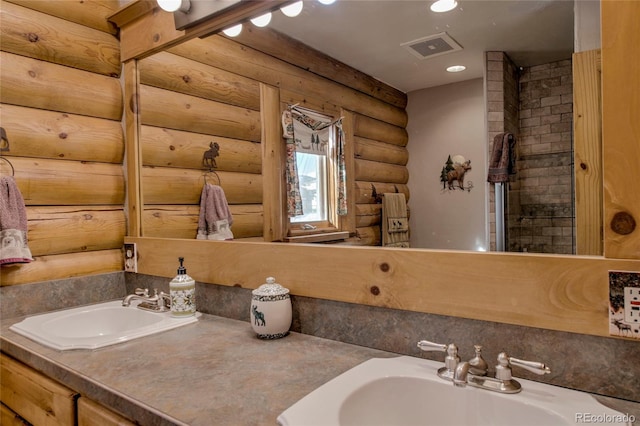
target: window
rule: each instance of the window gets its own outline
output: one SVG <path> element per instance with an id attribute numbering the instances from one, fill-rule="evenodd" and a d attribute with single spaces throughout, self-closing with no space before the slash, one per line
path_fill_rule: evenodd
<path id="1" fill-rule="evenodd" d="M 318 222 L 327 220 L 327 206 L 328 202 L 327 195 L 327 186 L 326 156 L 322 155 L 305 153 L 296 153 L 296 160 L 302 205 L 303 214 L 294 216 L 290 218 L 290 223 L 297 223 Z"/>
<path id="2" fill-rule="evenodd" d="M 288 219 L 287 240 L 292 241 L 312 242 L 317 241 L 325 241 L 348 238 L 348 232 L 341 232 L 340 217 L 346 215 L 346 180 L 344 160 L 344 137 L 342 133 L 341 120 L 297 107 L 289 107 L 283 115 L 283 123 L 287 145 L 287 191 Z"/>

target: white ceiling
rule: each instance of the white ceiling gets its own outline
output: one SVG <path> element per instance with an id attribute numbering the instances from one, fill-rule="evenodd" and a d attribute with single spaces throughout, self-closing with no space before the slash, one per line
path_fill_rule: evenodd
<path id="1" fill-rule="evenodd" d="M 483 77 L 484 51 L 505 51 L 518 66 L 529 66 L 570 58 L 574 45 L 574 5 L 572 0 L 458 0 L 458 7 L 453 11 L 437 14 L 430 11 L 431 1 L 401 0 L 338 0 L 328 7 L 313 0 L 305 0 L 303 12 L 295 18 L 289 18 L 278 12 L 274 13 L 270 27 L 286 34 L 338 60 L 405 92 Z M 463 50 L 427 59 L 419 59 L 400 44 L 444 32 L 462 46 Z M 467 70 L 454 74 L 443 71 L 449 65 L 465 65 Z"/>

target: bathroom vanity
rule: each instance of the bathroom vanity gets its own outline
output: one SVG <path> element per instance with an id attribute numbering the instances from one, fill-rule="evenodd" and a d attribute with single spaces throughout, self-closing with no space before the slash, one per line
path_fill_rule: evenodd
<path id="1" fill-rule="evenodd" d="M 221 425 L 276 424 L 276 417 L 303 397 L 335 377 L 371 358 L 391 358 L 397 354 L 292 332 L 283 339 L 259 340 L 247 322 L 203 314 L 196 323 L 127 342 L 94 350 L 76 350 L 60 351 L 48 348 L 9 330 L 10 325 L 23 318 L 3 320 L 0 341 L 4 359 L 13 359 L 28 371 L 45 376 L 67 393 L 68 404 L 77 403 L 79 424 L 83 424 L 80 416 L 99 418 L 106 424 L 128 424 L 126 418 L 145 425 Z M 640 418 L 640 404 L 598 396 L 599 401 L 616 410 Z"/>
<path id="2" fill-rule="evenodd" d="M 391 357 L 395 354 L 296 333 L 278 340 L 259 340 L 248 323 L 210 315 L 203 315 L 195 324 L 100 349 L 60 351 L 48 348 L 9 330 L 9 326 L 22 318 L 10 319 L 2 322 L 1 348 L 4 356 L 9 356 L 63 385 L 83 403 L 88 399 L 143 425 L 174 425 L 275 424 L 278 415 L 308 393 L 343 372 L 373 357 Z"/>

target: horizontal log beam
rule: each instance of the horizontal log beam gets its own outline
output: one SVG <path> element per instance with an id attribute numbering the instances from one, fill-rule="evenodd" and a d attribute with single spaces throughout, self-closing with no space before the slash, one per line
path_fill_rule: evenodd
<path id="1" fill-rule="evenodd" d="M 400 108 L 406 108 L 407 102 L 406 94 L 371 77 L 351 67 L 284 34 L 267 27 L 263 28 L 250 26 L 233 40 L 259 51 L 278 58 L 286 62 L 318 75 L 335 81 L 341 84 Z"/>
<path id="2" fill-rule="evenodd" d="M 158 167 L 142 167 L 142 179 L 143 201 L 146 206 L 158 204 L 188 204 L 199 205 L 205 178 L 204 171 Z M 209 173 L 207 179 L 209 183 L 218 184 L 223 188 L 229 204 L 262 204 L 262 176 L 255 174 L 228 172 L 217 172 L 219 178 Z"/>
<path id="3" fill-rule="evenodd" d="M 144 236 L 151 237 L 192 239 L 196 237 L 199 219 L 200 207 L 189 205 L 162 205 L 144 209 L 142 218 Z M 262 205 L 229 205 L 233 220 L 231 228 L 235 239 L 263 236 L 263 210 Z"/>
<path id="4" fill-rule="evenodd" d="M 260 112 L 178 93 L 141 84 L 140 91 L 140 104 L 141 124 L 187 131 L 238 139 L 249 140 L 259 142 L 261 138 Z"/>
<path id="5" fill-rule="evenodd" d="M 123 99 L 121 85 L 118 79 L 60 65 L 50 63 L 5 52 L 0 52 L 0 59 L 3 69 L 9 69 L 13 72 L 3 72 L 0 81 L 0 89 L 2 93 L 2 102 L 10 104 L 115 120 L 121 120 L 123 109 Z"/>
<path id="6" fill-rule="evenodd" d="M 98 162 L 115 163 L 122 164 L 124 153 L 124 137 L 121 122 L 92 117 L 49 111 L 6 104 L 1 104 L 0 109 L 0 119 L 10 141 L 11 155 L 20 156 Z"/>
<path id="7" fill-rule="evenodd" d="M 0 285 L 4 286 L 24 284 L 45 281 L 49 281 L 122 271 L 124 267 L 124 258 L 122 249 L 91 251 L 80 253 L 73 253 L 36 257 L 34 262 L 10 266 L 3 266 L 0 270 Z"/>
<path id="8" fill-rule="evenodd" d="M 260 143 L 236 139 L 232 139 L 195 133 L 149 126 L 141 126 L 140 135 L 142 147 L 142 158 L 144 166 L 166 166 L 183 168 L 204 169 L 203 158 L 204 152 L 210 149 L 209 145 L 212 141 L 219 144 L 219 155 L 216 159 L 217 171 L 228 171 L 260 174 L 262 166 L 261 149 Z"/>
<path id="9" fill-rule="evenodd" d="M 126 218 L 122 207 L 104 206 L 88 206 L 70 207 L 57 206 L 53 207 L 27 207 L 29 247 L 33 256 L 60 254 L 121 248 L 126 232 Z"/>
<path id="10" fill-rule="evenodd" d="M 356 203 L 363 204 L 371 204 L 376 203 L 376 196 L 374 196 L 374 189 L 377 196 L 379 196 L 384 193 L 390 193 L 397 192 L 404 193 L 406 200 L 409 201 L 409 190 L 407 185 L 403 184 L 396 184 L 383 182 L 361 181 L 356 181 L 355 186 L 355 193 Z"/>
<path id="11" fill-rule="evenodd" d="M 44 13 L 3 1 L 0 14 L 2 41 L 2 50 L 16 54 L 104 75 L 119 76 L 121 70 L 119 41 L 114 35 Z"/>
<path id="12" fill-rule="evenodd" d="M 388 183 L 405 184 L 408 182 L 409 175 L 408 170 L 405 166 L 396 165 L 360 159 L 355 159 L 355 179 L 362 181 L 379 181 Z"/>
<path id="13" fill-rule="evenodd" d="M 408 150 L 404 147 L 360 137 L 355 137 L 355 158 L 356 158 L 405 166 L 407 164 L 409 156 Z"/>
<path id="14" fill-rule="evenodd" d="M 260 107 L 260 99 L 259 82 L 186 58 L 166 52 L 161 52 L 139 61 L 140 81 L 143 84 L 233 105 L 258 111 Z"/>
<path id="15" fill-rule="evenodd" d="M 5 1 L 26 7 L 72 22 L 113 34 L 117 34 L 117 28 L 106 19 L 118 10 L 121 2 L 117 0 L 67 1 L 62 8 L 59 3 L 52 1 L 12 0 L 5 0 Z"/>
<path id="16" fill-rule="evenodd" d="M 382 215 L 382 204 L 356 204 L 356 221 L 357 227 L 367 227 L 376 225 L 380 226 Z"/>
<path id="17" fill-rule="evenodd" d="M 389 104 L 309 72 L 271 56 L 267 55 L 218 35 L 214 35 L 203 39 L 192 40 L 170 49 L 172 53 L 205 63 L 273 86 L 292 91 L 317 99 L 325 100 L 345 108 L 403 128 L 407 122 L 407 115 L 405 110 Z"/>
<path id="18" fill-rule="evenodd" d="M 9 157 L 14 167 L 16 182 L 27 206 L 47 206 L 56 205 L 63 206 L 74 205 L 78 206 L 93 205 L 124 205 L 125 185 L 122 164 L 92 163 L 73 161 L 42 159 L 34 159 L 23 157 Z"/>
<path id="19" fill-rule="evenodd" d="M 356 109 L 359 114 L 356 114 L 354 135 L 365 138 L 400 146 L 405 147 L 408 142 L 408 133 L 404 127 L 387 123 L 383 121 L 364 115 Z"/>

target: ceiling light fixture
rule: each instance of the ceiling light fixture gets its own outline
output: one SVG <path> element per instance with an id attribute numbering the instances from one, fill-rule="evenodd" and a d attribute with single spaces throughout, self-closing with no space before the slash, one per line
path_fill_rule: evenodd
<path id="1" fill-rule="evenodd" d="M 463 71 L 467 68 L 466 67 L 462 65 L 453 65 L 455 66 L 450 66 L 446 68 L 446 71 L 451 73 L 455 73 Z"/>
<path id="2" fill-rule="evenodd" d="M 230 37 L 234 37 L 238 36 L 241 32 L 243 27 L 241 22 L 238 24 L 223 30 L 224 34 Z"/>
<path id="3" fill-rule="evenodd" d="M 300 0 L 296 2 L 283 7 L 280 9 L 282 13 L 286 16 L 290 17 L 294 17 L 298 16 L 301 12 L 303 8 L 303 2 L 304 1 Z"/>
<path id="4" fill-rule="evenodd" d="M 258 27 L 264 27 L 268 25 L 271 20 L 272 15 L 271 12 L 267 12 L 267 13 L 257 17 L 250 20 L 252 24 L 253 24 Z"/>
<path id="5" fill-rule="evenodd" d="M 318 0 L 321 4 L 328 5 L 332 4 L 337 0 Z"/>
<path id="6" fill-rule="evenodd" d="M 157 0 L 158 6 L 162 9 L 167 12 L 173 12 L 180 11 L 185 13 L 189 11 L 191 7 L 190 0 Z"/>
<path id="7" fill-rule="evenodd" d="M 433 3 L 430 7 L 430 9 L 434 12 L 440 13 L 447 12 L 456 8 L 457 6 L 457 1 L 455 0 L 438 0 Z"/>

